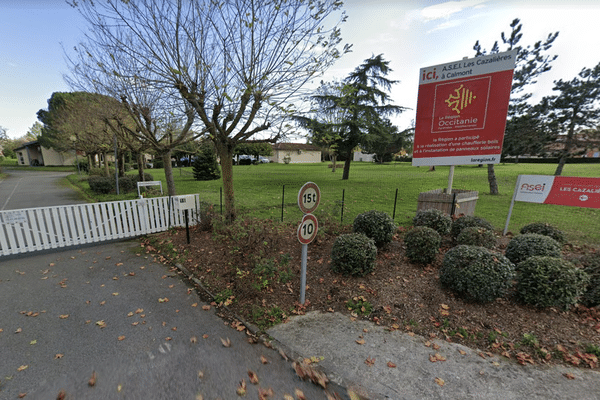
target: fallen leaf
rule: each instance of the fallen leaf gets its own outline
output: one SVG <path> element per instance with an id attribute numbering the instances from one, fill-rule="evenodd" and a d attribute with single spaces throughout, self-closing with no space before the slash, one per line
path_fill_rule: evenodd
<path id="1" fill-rule="evenodd" d="M 58 359 L 63 358 L 64 355 L 59 353 L 55 355 L 54 359 Z"/>
<path id="2" fill-rule="evenodd" d="M 16 371 L 20 371 L 19 372 L 24 370 L 28 368 L 28 365 L 22 365 L 16 369 L 18 370 Z"/>
<path id="3" fill-rule="evenodd" d="M 172 338 L 170 337 L 166 337 L 165 340 L 168 341 L 172 340 Z"/>
<path id="4" fill-rule="evenodd" d="M 198 303 L 194 303 L 190 306 L 194 307 L 197 307 Z"/>
<path id="5" fill-rule="evenodd" d="M 258 377 L 253 371 L 249 370 L 248 371 L 248 375 L 251 383 L 256 385 L 257 383 L 258 385 L 259 381 Z"/>
<path id="6" fill-rule="evenodd" d="M 100 302 L 100 305 L 103 306 L 106 302 L 107 301 L 104 301 Z"/>
<path id="7" fill-rule="evenodd" d="M 465 355 L 466 353 L 467 352 L 461 349 L 458 350 L 461 355 Z"/>
<path id="8" fill-rule="evenodd" d="M 116 266 L 121 266 L 124 264 L 121 262 L 117 263 L 116 262 Z"/>
<path id="9" fill-rule="evenodd" d="M 436 379 L 435 377 L 435 381 L 439 386 L 443 386 L 445 385 L 445 381 L 442 379 L 438 377 Z"/>
<path id="10" fill-rule="evenodd" d="M 211 306 L 209 305 L 203 305 L 202 308 L 203 310 L 207 311 L 211 309 Z"/>
<path id="11" fill-rule="evenodd" d="M 265 389 L 261 388 L 259 388 L 258 391 L 259 396 L 259 400 L 265 400 L 269 397 L 272 397 L 274 394 L 274 392 L 272 388 Z"/>
<path id="12" fill-rule="evenodd" d="M 166 298 L 159 298 L 158 301 L 160 303 L 168 302 L 169 301 L 168 298 L 164 297 Z"/>
<path id="13" fill-rule="evenodd" d="M 364 362 L 370 367 L 374 365 L 375 359 L 375 358 L 368 357 Z"/>
<path id="14" fill-rule="evenodd" d="M 18 398 L 22 398 L 26 397 L 27 393 L 26 392 L 24 393 L 20 393 L 18 394 Z"/>
<path id="15" fill-rule="evenodd" d="M 262 355 L 261 354 L 260 359 L 262 364 L 268 364 L 268 361 L 266 357 Z"/>
<path id="16" fill-rule="evenodd" d="M 59 318 L 61 319 L 65 319 L 69 317 L 69 314 L 64 314 L 66 315 L 60 315 Z"/>
<path id="17" fill-rule="evenodd" d="M 21 333 L 22 332 L 22 328 L 18 328 L 15 332 L 16 333 Z"/>
<path id="18" fill-rule="evenodd" d="M 297 400 L 307 400 L 303 392 L 299 389 L 295 389 L 295 395 Z"/>
<path id="19" fill-rule="evenodd" d="M 229 338 L 223 339 L 224 338 L 220 338 L 221 342 L 222 342 L 223 346 L 228 348 L 231 347 L 231 342 Z"/>
<path id="20" fill-rule="evenodd" d="M 204 334 L 202 337 L 204 338 L 202 339 L 206 339 L 210 336 L 208 334 Z"/>
<path id="21" fill-rule="evenodd" d="M 118 339 L 119 341 L 123 341 L 125 338 L 125 336 L 123 335 L 119 336 Z"/>
<path id="22" fill-rule="evenodd" d="M 190 341 L 192 344 L 196 344 L 198 340 L 196 336 L 192 336 L 190 339 Z"/>
<path id="23" fill-rule="evenodd" d="M 177 331 L 177 327 L 173 327 L 172 330 L 173 331 Z"/>
<path id="24" fill-rule="evenodd" d="M 363 339 L 358 339 L 360 340 L 356 340 L 355 342 L 360 345 L 361 345 L 365 344 L 365 340 Z"/>
<path id="25" fill-rule="evenodd" d="M 435 356 L 438 362 L 439 361 L 446 361 L 446 357 L 443 356 L 438 353 L 436 353 Z"/>
<path id="26" fill-rule="evenodd" d="M 101 328 L 107 327 L 106 326 L 106 324 L 104 320 L 99 320 L 101 321 L 97 321 L 96 324 L 97 325 Z"/>
<path id="27" fill-rule="evenodd" d="M 198 375 L 197 373 L 199 379 L 202 379 L 204 376 L 204 372 L 202 371 L 198 371 Z"/>
<path id="28" fill-rule="evenodd" d="M 65 390 L 61 390 L 58 394 L 56 399 L 59 400 L 64 400 L 66 396 L 66 394 Z"/>
<path id="29" fill-rule="evenodd" d="M 444 310 L 448 310 L 450 308 L 449 306 L 445 304 L 441 304 L 441 306 Z"/>
<path id="30" fill-rule="evenodd" d="M 88 382 L 88 385 L 92 387 L 95 386 L 97 379 L 97 375 L 95 371 L 94 370 Z"/>
<path id="31" fill-rule="evenodd" d="M 571 373 L 564 373 L 563 376 L 564 376 L 568 379 L 573 380 L 575 379 L 575 376 Z"/>
<path id="32" fill-rule="evenodd" d="M 37 340 L 32 340 L 30 343 L 30 345 L 34 345 L 37 344 Z"/>
<path id="33" fill-rule="evenodd" d="M 246 394 L 246 390 L 247 388 L 246 383 L 244 379 L 242 379 L 242 380 L 238 386 L 236 393 L 238 396 L 245 396 Z"/>
<path id="34" fill-rule="evenodd" d="M 127 317 L 131 317 L 135 314 L 133 312 L 129 312 L 127 315 Z"/>
<path id="35" fill-rule="evenodd" d="M 202 395 L 203 394 L 198 393 L 196 396 L 195 400 L 202 400 L 204 399 Z"/>
<path id="36" fill-rule="evenodd" d="M 111 294 L 114 296 L 118 296 L 120 294 L 117 292 Z"/>
<path id="37" fill-rule="evenodd" d="M 144 310 L 140 308 L 139 308 L 134 312 L 137 314 L 142 313 Z"/>
<path id="38" fill-rule="evenodd" d="M 388 361 L 387 366 L 390 368 L 396 368 L 396 364 L 392 363 L 394 362 Z"/>
<path id="39" fill-rule="evenodd" d="M 117 392 L 121 392 L 122 388 L 122 385 L 120 384 L 118 385 L 117 386 Z"/>
<path id="40" fill-rule="evenodd" d="M 291 395 L 287 394 L 284 394 L 284 400 L 294 400 L 294 399 Z"/>

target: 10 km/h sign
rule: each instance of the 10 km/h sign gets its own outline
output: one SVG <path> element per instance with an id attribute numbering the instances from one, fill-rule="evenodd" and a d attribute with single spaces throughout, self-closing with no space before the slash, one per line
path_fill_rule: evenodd
<path id="1" fill-rule="evenodd" d="M 301 244 L 308 244 L 312 242 L 315 238 L 317 234 L 318 230 L 318 226 L 317 219 L 314 215 L 310 214 L 305 214 L 298 228 L 298 238 Z"/>

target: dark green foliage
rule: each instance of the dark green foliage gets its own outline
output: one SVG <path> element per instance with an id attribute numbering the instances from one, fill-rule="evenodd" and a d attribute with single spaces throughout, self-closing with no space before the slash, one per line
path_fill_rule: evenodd
<path id="1" fill-rule="evenodd" d="M 374 210 L 372 210 L 358 215 L 353 222 L 353 231 L 356 233 L 361 233 L 374 240 L 377 247 L 380 247 L 390 242 L 392 239 L 397 227 L 394 221 L 387 213 Z"/>
<path id="2" fill-rule="evenodd" d="M 550 237 L 558 242 L 562 244 L 566 243 L 566 240 L 564 232 L 555 227 L 543 222 L 536 222 L 527 225 L 523 227 L 520 231 L 521 234 L 530 234 L 532 233 L 544 235 Z"/>
<path id="3" fill-rule="evenodd" d="M 457 241 L 458 244 L 466 245 L 479 246 L 491 249 L 496 246 L 496 237 L 493 231 L 480 227 L 473 226 L 464 228 L 458 236 Z"/>
<path id="4" fill-rule="evenodd" d="M 449 215 L 444 213 L 440 210 L 434 209 L 429 209 L 425 210 L 419 211 L 413 219 L 413 226 L 426 226 L 435 230 L 442 236 L 450 233 L 450 229 L 452 225 L 452 220 Z"/>
<path id="5" fill-rule="evenodd" d="M 521 302 L 539 307 L 549 307 L 553 306 L 566 308 L 576 303 L 585 290 L 589 280 L 588 274 L 582 269 L 576 267 L 570 262 L 560 258 L 544 256 L 532 256 L 518 265 L 517 284 L 517 297 Z"/>
<path id="6" fill-rule="evenodd" d="M 200 181 L 207 181 L 219 179 L 221 175 L 215 152 L 209 146 L 205 146 L 201 148 L 192 164 L 194 179 Z"/>
<path id="7" fill-rule="evenodd" d="M 600 305 L 600 253 L 591 253 L 582 257 L 579 261 L 583 266 L 583 270 L 587 273 L 590 279 L 587 289 L 582 298 L 582 303 L 588 307 L 594 307 Z"/>
<path id="8" fill-rule="evenodd" d="M 154 170 L 155 169 L 160 169 L 164 168 L 164 161 L 161 159 L 163 158 L 154 158 L 152 162 Z"/>
<path id="9" fill-rule="evenodd" d="M 90 176 L 88 180 L 89 185 L 91 190 L 96 193 L 103 194 L 107 194 L 112 192 L 115 188 L 115 177 L 95 176 Z"/>
<path id="10" fill-rule="evenodd" d="M 101 194 L 116 193 L 116 184 L 114 176 L 89 176 L 88 181 L 91 191 Z M 119 190 L 120 194 L 128 193 L 137 190 L 137 183 L 139 179 L 138 175 L 126 175 L 119 178 Z M 152 181 L 153 179 L 152 175 L 145 173 L 144 176 L 145 181 Z"/>
<path id="11" fill-rule="evenodd" d="M 477 227 L 484 228 L 490 231 L 494 231 L 493 225 L 484 219 L 479 217 L 473 216 L 464 216 L 453 221 L 451 229 L 451 234 L 454 239 L 457 239 L 462 230 L 468 227 Z"/>
<path id="12" fill-rule="evenodd" d="M 511 239 L 504 255 L 516 265 L 530 257 L 535 256 L 561 257 L 561 246 L 557 241 L 547 236 L 536 234 L 522 234 Z"/>
<path id="13" fill-rule="evenodd" d="M 449 250 L 445 255 L 440 272 L 440 281 L 442 285 L 456 292 L 467 299 L 480 303 L 493 302 L 496 298 L 503 297 L 512 286 L 515 273 L 515 267 L 507 258 L 482 247 L 459 245 Z"/>
<path id="14" fill-rule="evenodd" d="M 441 243 L 441 237 L 438 232 L 431 228 L 424 226 L 418 226 L 407 232 L 404 238 L 404 242 L 406 246 L 406 254 L 410 261 L 415 263 L 428 264 L 432 263 L 438 253 Z"/>
<path id="15" fill-rule="evenodd" d="M 377 250 L 374 241 L 363 234 L 357 233 L 340 235 L 334 242 L 331 253 L 331 267 L 333 272 L 340 273 L 344 275 L 363 276 L 369 273 L 374 269 Z"/>

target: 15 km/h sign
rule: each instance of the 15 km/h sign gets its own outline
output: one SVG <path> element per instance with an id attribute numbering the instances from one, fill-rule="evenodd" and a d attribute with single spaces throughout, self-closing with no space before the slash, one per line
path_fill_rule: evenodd
<path id="1" fill-rule="evenodd" d="M 302 245 L 306 245 L 312 242 L 315 238 L 317 234 L 318 230 L 318 226 L 317 219 L 314 215 L 310 214 L 305 214 L 298 228 L 298 239 Z"/>
<path id="2" fill-rule="evenodd" d="M 320 192 L 319 188 L 315 183 L 311 182 L 306 182 L 302 187 L 299 192 L 298 197 L 298 205 L 301 211 L 305 214 L 310 214 L 315 211 L 319 204 L 320 200 Z"/>

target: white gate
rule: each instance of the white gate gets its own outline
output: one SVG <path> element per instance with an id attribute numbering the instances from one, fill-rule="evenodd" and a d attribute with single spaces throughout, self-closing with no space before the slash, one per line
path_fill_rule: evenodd
<path id="1" fill-rule="evenodd" d="M 175 226 L 185 226 L 185 213 L 174 208 L 172 198 L 164 197 L 108 202 L 0 211 L 0 255 L 9 255 L 47 249 L 51 249 L 115 239 L 131 237 L 163 231 Z M 189 216 L 190 225 L 195 223 L 198 215 L 199 195 L 194 195 L 196 207 Z"/>

